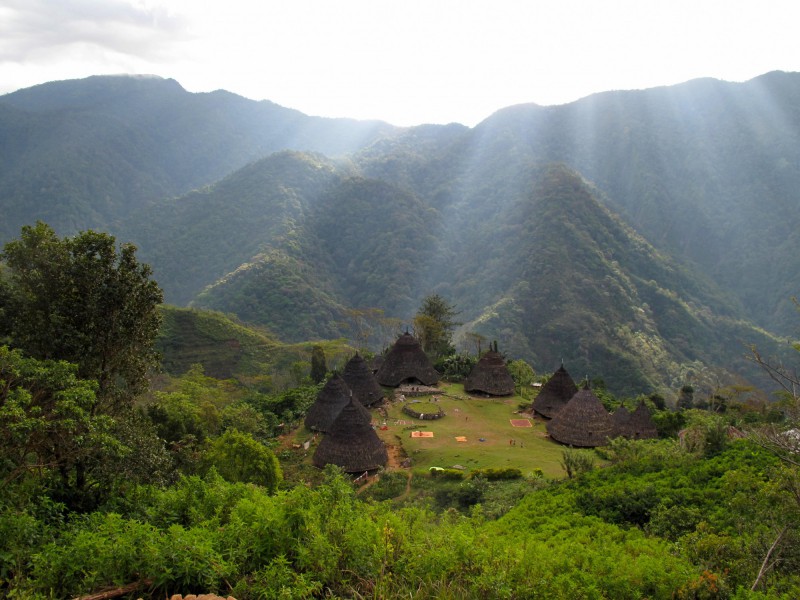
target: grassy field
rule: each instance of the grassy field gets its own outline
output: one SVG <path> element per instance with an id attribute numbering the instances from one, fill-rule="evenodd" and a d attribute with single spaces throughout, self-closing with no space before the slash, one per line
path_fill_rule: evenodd
<path id="1" fill-rule="evenodd" d="M 539 468 L 547 477 L 559 478 L 565 475 L 560 463 L 563 447 L 548 439 L 543 421 L 534 420 L 528 415 L 517 414 L 520 397 L 495 398 L 489 399 L 473 397 L 465 393 L 462 386 L 457 384 L 441 384 L 444 394 L 437 397 L 446 416 L 437 420 L 417 420 L 403 413 L 401 401 L 385 404 L 388 416 L 384 423 L 388 429 L 377 431 L 387 445 L 400 445 L 412 460 L 412 469 L 417 472 L 427 472 L 430 466 L 449 468 L 460 464 L 467 470 L 483 468 L 517 467 L 526 475 Z M 511 419 L 528 419 L 533 427 L 513 427 Z M 411 438 L 412 431 L 425 431 L 434 433 L 432 438 Z M 431 396 L 423 396 L 415 399 L 428 402 Z M 467 441 L 457 441 L 456 437 L 464 437 Z"/>

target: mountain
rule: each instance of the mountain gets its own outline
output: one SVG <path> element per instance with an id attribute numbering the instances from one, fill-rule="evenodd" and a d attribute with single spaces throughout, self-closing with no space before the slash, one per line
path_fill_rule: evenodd
<path id="1" fill-rule="evenodd" d="M 503 109 L 479 125 L 475 132 L 491 144 L 534 160 L 561 161 L 575 169 L 601 189 L 604 201 L 657 247 L 697 265 L 698 269 L 740 301 L 748 316 L 764 327 L 785 330 L 795 327 L 796 315 L 790 299 L 800 291 L 800 270 L 795 259 L 800 253 L 800 167 L 800 74 L 772 72 L 742 84 L 703 79 L 676 86 L 639 91 L 601 93 L 562 107 L 517 106 Z"/>
<path id="2" fill-rule="evenodd" d="M 6 241 L 18 233 L 20 226 L 42 219 L 64 234 L 87 228 L 114 229 L 116 222 L 153 202 L 180 195 L 212 183 L 243 166 L 276 151 L 288 149 L 315 151 L 331 155 L 348 154 L 386 135 L 391 135 L 397 130 L 386 123 L 312 117 L 267 101 L 256 102 L 224 91 L 197 94 L 187 92 L 174 80 L 154 77 L 100 76 L 48 83 L 0 96 L 0 209 L 5 217 L 0 225 L 0 241 Z"/>
<path id="3" fill-rule="evenodd" d="M 546 373 L 565 360 L 573 372 L 604 378 L 612 390 L 630 394 L 655 389 L 667 393 L 686 383 L 708 388 L 757 374 L 742 357 L 752 342 L 772 353 L 781 347 L 770 331 L 791 332 L 797 319 L 790 299 L 800 286 L 797 264 L 800 217 L 800 74 L 771 73 L 741 85 L 703 79 L 668 88 L 598 94 L 561 107 L 523 105 L 502 109 L 472 129 L 457 124 L 396 129 L 383 125 L 313 119 L 273 105 L 251 102 L 226 93 L 188 94 L 172 81 L 99 78 L 43 86 L 67 86 L 49 97 L 33 88 L 0 98 L 0 139 L 28 152 L 2 151 L 0 201 L 16 209 L 68 214 L 34 194 L 20 196 L 8 181 L 40 187 L 57 164 L 75 223 L 107 223 L 112 232 L 139 245 L 141 258 L 152 264 L 170 302 L 224 311 L 266 327 L 283 340 L 353 337 L 354 309 L 372 309 L 386 328 L 409 322 L 422 297 L 435 291 L 461 310 L 462 330 L 497 339 L 511 356 L 524 358 Z M 52 152 L 45 151 L 46 121 L 80 135 L 81 143 L 67 151 L 69 137 L 52 133 Z M 359 141 L 333 148 L 323 132 L 362 131 Z M 278 133 L 262 107 L 296 125 Z M 188 127 L 172 107 L 204 116 Z M 205 110 L 212 98 L 223 107 L 239 106 L 239 112 Z M 271 123 L 271 136 L 256 137 L 248 127 L 265 128 Z M 314 152 L 298 151 L 297 136 L 303 137 Z M 119 203 L 120 190 L 138 197 Z M 202 162 L 202 177 L 186 166 Z M 130 133 L 124 144 L 119 127 Z M 261 115 L 248 121 L 242 113 Z"/>
<path id="4" fill-rule="evenodd" d="M 444 227 L 448 213 L 427 207 L 405 188 L 370 179 L 346 176 L 314 201 L 293 236 L 273 240 L 271 247 L 205 290 L 193 301 L 195 306 L 233 313 L 266 327 L 288 341 L 349 335 L 347 307 L 378 307 L 408 323 L 422 295 L 432 290 L 443 294 L 461 310 L 462 331 L 472 331 L 500 341 L 509 355 L 524 358 L 545 371 L 565 360 L 574 371 L 604 377 L 616 392 L 632 394 L 651 389 L 677 389 L 688 381 L 704 387 L 719 379 L 757 375 L 757 369 L 743 359 L 746 342 L 774 349 L 774 339 L 741 321 L 741 309 L 723 291 L 654 247 L 598 200 L 597 190 L 563 164 L 528 167 L 527 186 L 493 217 L 481 210 L 458 221 L 458 228 Z"/>

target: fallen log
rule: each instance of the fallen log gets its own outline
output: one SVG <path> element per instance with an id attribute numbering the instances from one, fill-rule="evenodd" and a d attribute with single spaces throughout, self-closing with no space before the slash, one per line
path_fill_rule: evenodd
<path id="1" fill-rule="evenodd" d="M 73 599 L 74 600 L 108 600 L 134 592 L 139 588 L 149 586 L 152 582 L 149 580 L 143 580 L 122 586 L 87 595 L 80 596 Z"/>

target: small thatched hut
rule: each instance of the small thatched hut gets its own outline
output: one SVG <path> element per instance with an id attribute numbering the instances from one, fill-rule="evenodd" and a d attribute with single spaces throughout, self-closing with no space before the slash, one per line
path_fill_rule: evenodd
<path id="1" fill-rule="evenodd" d="M 340 412 L 327 435 L 323 437 L 312 458 L 314 465 L 321 468 L 328 464 L 335 464 L 350 474 L 373 470 L 386 465 L 388 461 L 388 451 L 371 425 L 370 418 L 364 419 L 364 407 L 353 397 L 350 401 Z"/>
<path id="2" fill-rule="evenodd" d="M 546 418 L 551 419 L 561 410 L 578 391 L 577 387 L 571 377 L 562 364 L 558 370 L 557 369 L 540 390 L 532 405 L 533 411 Z"/>
<path id="3" fill-rule="evenodd" d="M 357 352 L 347 363 L 344 368 L 342 375 L 343 379 L 354 395 L 364 406 L 372 406 L 380 402 L 384 396 L 383 391 L 365 360 Z"/>
<path id="4" fill-rule="evenodd" d="M 407 332 L 401 335 L 386 355 L 384 360 L 376 374 L 377 381 L 381 386 L 397 387 L 404 383 L 417 383 L 427 386 L 433 386 L 439 381 L 440 375 L 434 368 L 418 342 L 410 333 Z"/>
<path id="5" fill-rule="evenodd" d="M 614 437 L 614 425 L 610 416 L 598 398 L 588 387 L 584 387 L 545 425 L 551 438 L 561 443 L 577 447 L 593 447 L 606 445 L 609 438 Z"/>
<path id="6" fill-rule="evenodd" d="M 658 432 L 649 410 L 645 404 L 641 402 L 628 419 L 623 422 L 617 429 L 617 435 L 621 435 L 629 439 L 652 439 L 658 437 Z"/>
<path id="7" fill-rule="evenodd" d="M 475 365 L 464 382 L 464 389 L 468 392 L 480 392 L 495 396 L 505 396 L 514 394 L 515 387 L 513 379 L 501 354 L 495 350 L 485 353 Z"/>
<path id="8" fill-rule="evenodd" d="M 305 426 L 309 429 L 324 432 L 328 432 L 341 411 L 349 403 L 352 393 L 342 377 L 336 372 L 326 383 L 320 391 L 305 417 Z M 366 414 L 365 418 L 370 419 L 369 412 L 361 405 L 362 411 Z"/>

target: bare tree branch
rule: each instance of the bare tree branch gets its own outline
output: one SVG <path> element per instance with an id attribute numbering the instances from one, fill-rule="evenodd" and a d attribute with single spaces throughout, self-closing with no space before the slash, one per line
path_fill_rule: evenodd
<path id="1" fill-rule="evenodd" d="M 751 591 L 755 591 L 761 580 L 766 573 L 775 563 L 770 564 L 769 561 L 772 554 L 778 546 L 789 529 L 789 525 L 786 525 L 780 532 L 775 540 L 767 552 L 757 576 L 751 588 Z"/>

